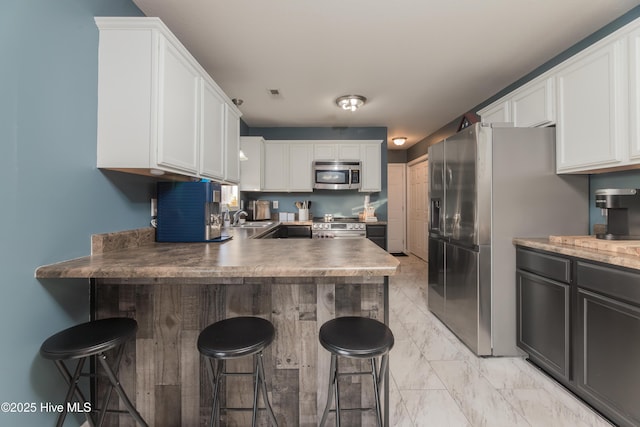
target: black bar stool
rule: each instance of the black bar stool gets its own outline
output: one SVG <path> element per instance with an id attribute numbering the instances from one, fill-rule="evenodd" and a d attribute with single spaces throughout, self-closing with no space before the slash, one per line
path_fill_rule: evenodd
<path id="1" fill-rule="evenodd" d="M 117 377 L 120 361 L 122 357 L 125 343 L 134 338 L 138 327 L 137 323 L 134 319 L 126 318 L 109 318 L 84 323 L 66 329 L 50 337 L 41 345 L 40 352 L 41 356 L 54 361 L 58 369 L 69 386 L 65 399 L 63 410 L 58 417 L 57 426 L 62 427 L 67 413 L 68 405 L 75 395 L 82 407 L 89 405 L 78 386 L 78 382 L 84 365 L 87 359 L 95 356 L 99 361 L 109 379 L 110 385 L 103 398 L 102 406 L 99 411 L 97 424 L 87 412 L 86 416 L 89 426 L 102 426 L 107 411 L 121 413 L 126 411 L 116 411 L 107 409 L 113 389 L 115 389 L 130 415 L 141 425 L 146 427 L 147 425 L 128 398 Z M 73 374 L 71 374 L 64 361 L 74 359 L 79 359 Z M 112 366 L 107 362 L 106 351 L 117 349 Z"/>
<path id="2" fill-rule="evenodd" d="M 332 319 L 323 324 L 319 332 L 319 339 L 322 346 L 331 353 L 330 376 L 327 403 L 320 423 L 321 427 L 325 425 L 329 412 L 336 412 L 336 426 L 340 426 L 339 376 L 372 374 L 375 401 L 375 408 L 346 408 L 341 410 L 370 410 L 375 409 L 376 413 L 378 426 L 382 427 L 382 413 L 380 399 L 380 385 L 385 376 L 388 369 L 388 353 L 394 345 L 394 337 L 392 331 L 384 324 L 374 319 L 362 317 L 349 316 Z M 371 364 L 371 372 L 350 372 L 340 373 L 338 367 L 338 356 L 350 358 L 369 359 Z M 382 356 L 379 372 L 377 368 L 376 357 Z M 330 410 L 334 396 L 336 401 L 335 408 Z"/>
<path id="3" fill-rule="evenodd" d="M 277 427 L 277 422 L 268 398 L 264 375 L 263 350 L 269 346 L 275 337 L 275 327 L 267 320 L 256 317 L 247 316 L 231 318 L 216 322 L 206 327 L 199 335 L 197 344 L 199 352 L 207 358 L 207 367 L 210 375 L 212 388 L 212 410 L 210 426 L 220 425 L 220 409 L 233 410 L 248 410 L 252 408 L 221 408 L 219 395 L 220 389 L 220 381 L 223 376 L 240 375 L 254 375 L 254 390 L 252 424 L 255 427 L 258 408 L 258 390 L 261 389 L 265 407 L 272 425 Z M 241 372 L 237 373 L 225 371 L 225 360 L 244 357 L 254 355 L 253 372 Z"/>

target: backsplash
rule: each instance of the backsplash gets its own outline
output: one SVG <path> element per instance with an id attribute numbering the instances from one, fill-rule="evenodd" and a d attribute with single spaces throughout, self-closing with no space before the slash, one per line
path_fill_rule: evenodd
<path id="1" fill-rule="evenodd" d="M 245 202 L 245 207 L 248 200 L 268 200 L 272 201 L 277 200 L 279 203 L 279 207 L 276 211 L 271 205 L 272 214 L 279 212 L 297 212 L 295 205 L 296 201 L 310 200 L 312 203 L 310 208 L 311 216 L 319 217 L 329 212 L 335 216 L 352 217 L 357 216 L 363 209 L 364 201 L 366 193 L 362 193 L 355 191 L 346 191 L 316 190 L 312 192 L 292 193 L 250 192 L 243 192 L 241 197 Z M 376 215 L 379 220 L 382 221 L 387 219 L 387 202 L 386 198 L 380 200 L 380 193 L 370 193 L 370 204 L 376 208 Z"/>
<path id="2" fill-rule="evenodd" d="M 610 188 L 640 188 L 640 170 L 632 170 L 634 171 L 629 171 L 601 174 L 595 174 L 590 176 L 590 186 L 589 205 L 590 231 L 593 235 L 593 228 L 595 224 L 601 224 L 606 222 L 605 218 L 602 215 L 600 209 L 595 207 L 595 191 L 599 189 Z"/>

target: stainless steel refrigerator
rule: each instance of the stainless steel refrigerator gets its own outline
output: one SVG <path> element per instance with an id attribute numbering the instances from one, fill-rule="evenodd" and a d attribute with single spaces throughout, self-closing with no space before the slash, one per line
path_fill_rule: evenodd
<path id="1" fill-rule="evenodd" d="M 428 307 L 440 319 L 477 355 L 521 355 L 516 346 L 516 297 L 514 237 L 545 237 L 549 235 L 588 235 L 588 176 L 555 174 L 555 128 L 522 128 L 494 127 L 476 124 L 437 144 L 428 149 L 430 205 L 428 255 Z"/>

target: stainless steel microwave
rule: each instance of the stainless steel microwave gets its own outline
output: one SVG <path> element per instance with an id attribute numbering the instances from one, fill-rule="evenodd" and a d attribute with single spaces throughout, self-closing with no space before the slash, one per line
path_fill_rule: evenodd
<path id="1" fill-rule="evenodd" d="M 344 190 L 361 189 L 361 161 L 343 161 L 319 160 L 313 162 L 313 169 L 314 189 Z"/>

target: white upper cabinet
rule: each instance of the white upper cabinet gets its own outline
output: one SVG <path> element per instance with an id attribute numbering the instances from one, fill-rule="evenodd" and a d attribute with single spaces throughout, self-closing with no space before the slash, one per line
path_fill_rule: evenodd
<path id="1" fill-rule="evenodd" d="M 237 182 L 239 178 L 239 166 L 231 157 L 223 158 L 235 145 L 237 161 L 239 111 L 186 49 L 158 18 L 124 18 L 98 17 L 94 19 L 100 31 L 98 59 L 98 134 L 97 167 L 147 175 L 165 172 L 176 175 L 202 177 Z"/>
<path id="2" fill-rule="evenodd" d="M 629 40 L 630 61 L 629 68 L 629 86 L 630 130 L 629 157 L 631 162 L 635 164 L 640 163 L 640 28 L 637 28 L 629 34 Z"/>
<path id="3" fill-rule="evenodd" d="M 481 117 L 483 123 L 511 123 L 517 127 L 533 127 L 549 125 L 555 123 L 555 102 L 554 81 L 553 77 L 549 77 L 545 75 L 535 79 L 481 110 L 478 113 Z"/>
<path id="4" fill-rule="evenodd" d="M 361 159 L 361 144 L 355 143 L 343 143 L 338 145 L 338 160 L 356 160 Z"/>
<path id="5" fill-rule="evenodd" d="M 362 185 L 360 191 L 365 192 L 374 192 L 381 191 L 381 141 L 367 140 L 324 141 L 316 140 L 265 140 L 264 145 L 262 168 L 263 172 L 262 191 L 281 192 L 308 192 L 313 191 L 313 160 L 352 160 L 361 161 L 362 165 L 361 178 Z M 249 182 L 254 182 L 255 178 L 251 178 L 251 173 L 243 173 L 241 180 L 241 188 L 249 191 Z M 249 153 L 244 152 L 250 158 Z"/>
<path id="6" fill-rule="evenodd" d="M 240 139 L 240 114 L 233 108 L 228 103 L 225 107 L 225 121 L 226 125 L 225 142 L 225 182 L 236 184 L 240 182 L 240 165 L 239 161 Z"/>
<path id="7" fill-rule="evenodd" d="M 340 142 L 330 140 L 322 141 L 316 140 L 318 141 L 309 141 L 313 143 L 313 160 L 356 160 L 360 159 L 360 143 L 349 142 L 349 140 L 339 141 Z"/>
<path id="8" fill-rule="evenodd" d="M 159 62 L 158 119 L 157 152 L 157 164 L 195 174 L 198 170 L 198 141 L 199 133 L 197 127 L 199 123 L 198 111 L 200 76 L 192 61 L 166 38 L 160 38 Z"/>
<path id="9" fill-rule="evenodd" d="M 217 180 L 223 180 L 225 167 L 224 162 L 224 136 L 225 102 L 208 79 L 203 79 L 202 97 L 201 134 L 201 174 L 205 177 Z"/>
<path id="10" fill-rule="evenodd" d="M 482 110 L 478 111 L 478 113 L 481 117 L 482 123 L 506 123 L 512 121 L 511 116 L 510 107 L 511 103 L 507 100 L 500 100 L 495 102 Z"/>
<path id="11" fill-rule="evenodd" d="M 261 191 L 263 187 L 263 168 L 262 164 L 264 156 L 264 139 L 261 137 L 240 137 L 240 147 L 248 160 L 240 162 L 240 191 Z"/>
<path id="12" fill-rule="evenodd" d="M 529 84 L 515 91 L 511 99 L 511 109 L 512 115 L 511 120 L 516 127 L 531 127 L 544 126 L 555 122 L 555 101 L 554 78 L 550 77 L 537 79 Z"/>
<path id="13" fill-rule="evenodd" d="M 478 112 L 484 122 L 490 123 L 505 119 L 520 127 L 556 124 L 556 173 L 595 173 L 636 168 L 640 165 L 640 19 L 636 19 L 546 72 L 540 76 Z"/>
<path id="14" fill-rule="evenodd" d="M 624 56 L 624 40 L 617 40 L 577 55 L 565 62 L 556 72 L 557 86 L 557 107 L 558 115 L 556 148 L 558 172 L 574 172 L 619 166 L 623 160 L 622 151 L 626 133 L 626 117 L 627 112 L 624 81 L 626 74 Z"/>
<path id="15" fill-rule="evenodd" d="M 316 143 L 312 145 L 314 146 L 313 156 L 313 160 L 338 160 L 338 155 L 337 144 L 333 143 Z"/>
<path id="16" fill-rule="evenodd" d="M 307 142 L 291 142 L 289 145 L 289 171 L 290 175 L 289 180 L 289 190 L 292 191 L 307 192 L 313 190 L 312 174 L 313 154 L 314 145 Z"/>
<path id="17" fill-rule="evenodd" d="M 264 142 L 264 156 L 263 169 L 264 173 L 263 184 L 263 191 L 294 192 L 310 192 L 313 190 L 312 179 L 313 143 L 301 141 L 278 141 L 270 140 Z"/>
<path id="18" fill-rule="evenodd" d="M 361 182 L 361 192 L 376 192 L 381 191 L 381 143 L 366 143 L 361 145 L 360 150 L 360 158 L 362 165 Z"/>
<path id="19" fill-rule="evenodd" d="M 265 141 L 264 148 L 264 152 L 263 171 L 264 175 L 263 180 L 263 191 L 289 191 L 289 142 L 279 141 Z"/>

